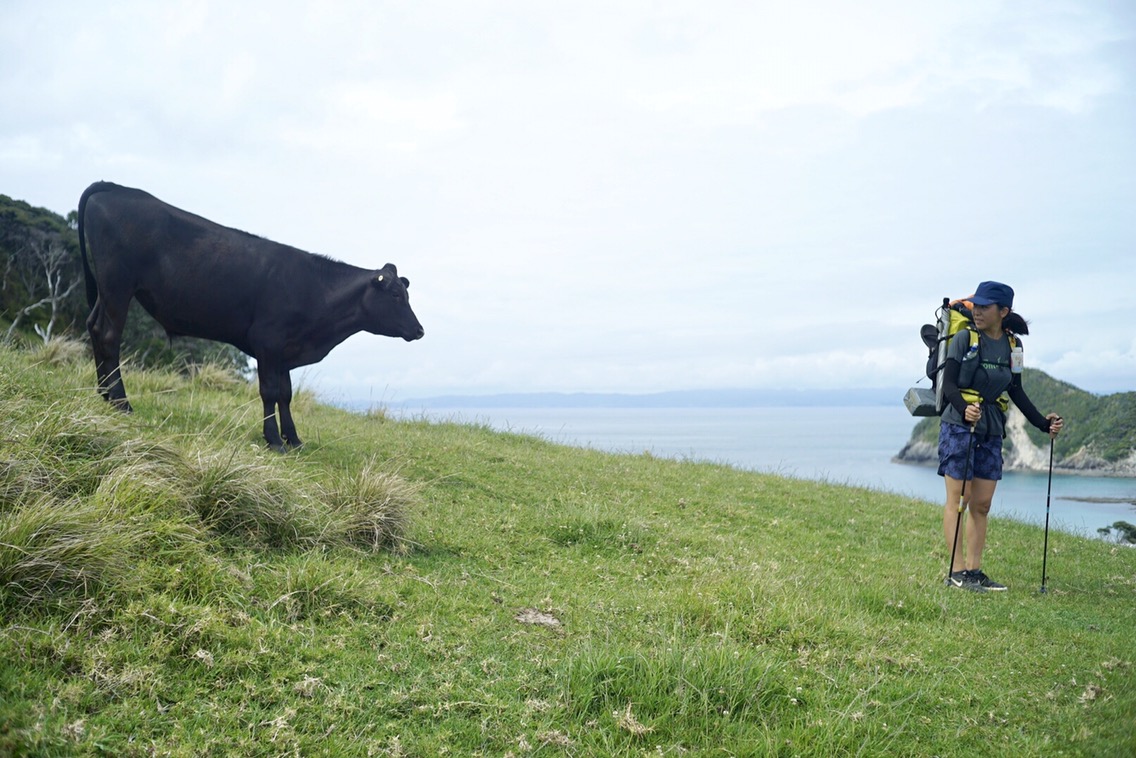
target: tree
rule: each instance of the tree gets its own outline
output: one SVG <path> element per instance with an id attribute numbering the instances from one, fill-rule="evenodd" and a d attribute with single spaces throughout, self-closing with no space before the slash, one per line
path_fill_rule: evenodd
<path id="1" fill-rule="evenodd" d="M 70 304 L 72 294 L 83 280 L 77 272 L 73 256 L 58 240 L 47 234 L 32 231 L 30 241 L 8 258 L 2 288 L 18 289 L 25 304 L 14 311 L 4 342 L 10 342 L 24 319 L 39 313 L 45 314 L 32 325 L 45 344 L 52 339 L 57 323 Z"/>
<path id="2" fill-rule="evenodd" d="M 1123 544 L 1136 544 L 1136 526 L 1125 521 L 1117 521 L 1110 527 L 1105 527 L 1098 529 L 1098 533 L 1104 537 L 1113 536 L 1116 542 Z M 1112 535 L 1114 529 L 1116 533 Z"/>
<path id="3" fill-rule="evenodd" d="M 11 341 L 18 333 L 25 338 L 37 333 L 43 340 L 45 334 L 81 331 L 88 309 L 82 288 L 77 285 L 81 280 L 78 239 L 73 227 L 59 215 L 45 209 L 32 207 L 26 202 L 0 195 L 0 305 L 0 319 L 4 324 L 0 337 Z"/>

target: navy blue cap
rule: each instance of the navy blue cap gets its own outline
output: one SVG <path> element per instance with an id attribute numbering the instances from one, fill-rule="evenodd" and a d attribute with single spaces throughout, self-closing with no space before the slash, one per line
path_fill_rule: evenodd
<path id="1" fill-rule="evenodd" d="M 1013 289 L 1005 284 L 993 281 L 987 281 L 979 284 L 975 293 L 970 299 L 975 305 L 984 306 L 996 304 L 1001 307 L 1012 308 L 1014 295 Z"/>

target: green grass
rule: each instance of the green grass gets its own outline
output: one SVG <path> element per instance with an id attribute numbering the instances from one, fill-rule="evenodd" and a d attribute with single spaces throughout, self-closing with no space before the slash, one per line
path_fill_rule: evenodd
<path id="1" fill-rule="evenodd" d="M 940 507 L 900 496 L 640 455 L 608 455 L 472 425 L 391 420 L 385 413 L 347 414 L 301 396 L 296 415 L 306 447 L 283 456 L 262 448 L 255 390 L 202 371 L 192 377 L 126 370 L 134 416 L 115 414 L 93 393 L 93 371 L 84 359 L 0 352 L 0 755 L 507 755 L 1128 756 L 1136 751 L 1136 550 L 1051 531 L 1048 595 L 1039 594 L 1042 533 L 1036 526 L 994 520 L 985 567 L 1013 590 L 984 596 L 945 589 Z"/>

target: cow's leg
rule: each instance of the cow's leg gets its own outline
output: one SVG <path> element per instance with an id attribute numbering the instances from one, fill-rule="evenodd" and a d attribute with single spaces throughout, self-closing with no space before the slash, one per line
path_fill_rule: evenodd
<path id="1" fill-rule="evenodd" d="M 290 404 L 293 393 L 289 371 L 283 370 L 281 374 L 281 388 L 278 398 L 281 432 L 286 443 L 292 448 L 299 448 L 303 444 L 298 435 L 290 410 Z"/>
<path id="2" fill-rule="evenodd" d="M 101 292 L 87 320 L 87 326 L 91 339 L 96 365 L 96 371 L 99 393 L 114 406 L 126 412 L 132 412 L 121 377 L 120 357 L 121 351 L 121 340 L 126 319 L 128 304 L 117 308 L 109 306 Z"/>
<path id="3" fill-rule="evenodd" d="M 263 435 L 269 447 L 278 452 L 285 452 L 286 448 L 277 424 L 276 409 L 281 393 L 281 374 L 287 378 L 287 372 L 281 372 L 275 368 L 266 366 L 258 359 L 259 389 L 263 407 Z"/>
<path id="4" fill-rule="evenodd" d="M 99 299 L 86 320 L 86 324 L 90 337 L 96 367 L 97 387 L 99 394 L 108 400 L 107 387 L 107 362 L 106 353 L 98 324 L 102 311 L 102 301 Z"/>

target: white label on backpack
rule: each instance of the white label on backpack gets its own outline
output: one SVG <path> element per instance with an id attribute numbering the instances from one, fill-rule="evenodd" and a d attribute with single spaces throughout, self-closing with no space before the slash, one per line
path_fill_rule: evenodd
<path id="1" fill-rule="evenodd" d="M 1011 370 L 1013 374 L 1022 373 L 1024 365 L 1024 357 L 1022 347 L 1019 345 L 1012 348 L 1011 355 Z"/>

